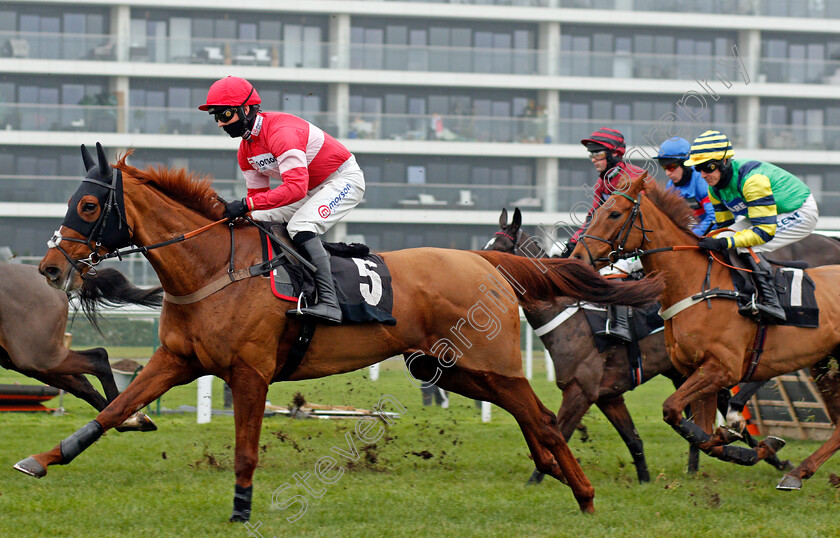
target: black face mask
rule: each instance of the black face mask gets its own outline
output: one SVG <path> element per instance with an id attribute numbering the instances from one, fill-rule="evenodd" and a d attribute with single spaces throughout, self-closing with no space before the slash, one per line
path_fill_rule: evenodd
<path id="1" fill-rule="evenodd" d="M 230 137 L 234 138 L 243 136 L 246 130 L 244 120 L 240 119 L 233 123 L 222 126 L 224 130 Z"/>
<path id="2" fill-rule="evenodd" d="M 244 107 L 240 106 L 238 109 L 239 120 L 235 122 L 221 126 L 229 136 L 233 138 L 241 137 L 246 140 L 249 140 L 251 135 L 250 126 L 252 123 L 252 118 L 247 118 L 244 112 Z M 254 113 L 253 108 L 250 112 Z"/>

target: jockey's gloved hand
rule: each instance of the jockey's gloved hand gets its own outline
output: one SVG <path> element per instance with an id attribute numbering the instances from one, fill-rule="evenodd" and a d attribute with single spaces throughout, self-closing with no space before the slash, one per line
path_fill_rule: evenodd
<path id="1" fill-rule="evenodd" d="M 231 202 L 225 203 L 224 218 L 230 219 L 234 219 L 242 216 L 249 212 L 248 206 L 244 198 L 240 200 L 235 200 Z"/>
<path id="2" fill-rule="evenodd" d="M 569 258 L 572 252 L 575 248 L 578 242 L 574 242 L 570 240 L 565 244 L 564 250 L 559 254 L 559 258 Z"/>
<path id="3" fill-rule="evenodd" d="M 723 251 L 729 248 L 728 238 L 705 237 L 701 239 L 698 245 L 699 247 L 707 250 L 716 251 Z"/>

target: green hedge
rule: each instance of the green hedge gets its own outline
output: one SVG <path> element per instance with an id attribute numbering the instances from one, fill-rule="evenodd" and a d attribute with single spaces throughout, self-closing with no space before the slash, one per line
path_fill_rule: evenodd
<path id="1" fill-rule="evenodd" d="M 82 348 L 116 346 L 150 346 L 156 349 L 159 345 L 157 320 L 144 318 L 116 317 L 112 316 L 103 318 L 98 324 L 102 334 L 98 332 L 83 315 L 79 314 L 67 322 L 67 331 L 73 335 L 72 348 Z"/>

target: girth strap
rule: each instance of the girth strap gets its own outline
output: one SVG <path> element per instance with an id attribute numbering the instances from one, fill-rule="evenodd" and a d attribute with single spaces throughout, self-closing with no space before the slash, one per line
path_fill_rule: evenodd
<path id="1" fill-rule="evenodd" d="M 298 337 L 293 343 L 286 359 L 279 373 L 275 376 L 274 381 L 280 381 L 287 380 L 291 375 L 300 365 L 314 335 L 316 324 L 314 320 L 305 317 L 302 322 L 302 326 Z"/>
<path id="2" fill-rule="evenodd" d="M 754 342 L 752 347 L 749 361 L 746 372 L 740 382 L 742 383 L 750 381 L 756 369 L 764 349 L 764 348 L 768 326 L 764 324 L 759 324 L 757 328 Z"/>

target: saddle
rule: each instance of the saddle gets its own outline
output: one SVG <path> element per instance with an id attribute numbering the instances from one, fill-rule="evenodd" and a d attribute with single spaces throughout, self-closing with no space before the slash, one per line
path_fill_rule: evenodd
<path id="1" fill-rule="evenodd" d="M 780 304 L 785 311 L 786 319 L 781 325 L 811 328 L 819 328 L 819 309 L 815 294 L 815 285 L 813 281 L 804 270 L 809 265 L 803 261 L 782 262 L 767 260 L 775 265 L 773 283 L 778 293 Z M 754 296 L 755 288 L 750 277 L 741 271 L 730 269 L 733 284 L 738 294 L 738 299 L 739 306 L 746 304 Z M 756 319 L 746 313 L 742 311 L 743 316 Z M 729 262 L 733 261 L 730 255 Z"/>
<path id="2" fill-rule="evenodd" d="M 386 325 L 396 325 L 396 319 L 392 316 L 393 296 L 390 271 L 382 258 L 370 252 L 370 248 L 362 244 L 324 243 L 325 250 L 330 254 L 330 263 L 337 296 L 342 312 L 343 324 L 353 324 L 374 322 Z M 260 228 L 263 259 L 267 261 L 277 256 L 283 258 L 270 274 L 270 286 L 275 296 L 281 299 L 298 303 L 314 302 L 315 292 L 315 283 L 311 272 L 295 258 L 284 253 L 282 248 Z M 270 223 L 270 232 L 292 250 L 298 252 L 287 232 L 284 224 Z"/>
<path id="3" fill-rule="evenodd" d="M 662 330 L 664 326 L 664 322 L 658 314 L 660 304 L 656 303 L 647 307 L 639 308 L 620 305 L 612 305 L 608 307 L 586 303 L 580 304 L 591 329 L 598 352 L 603 353 L 608 347 L 619 345 L 626 346 L 629 370 L 634 387 L 643 383 L 644 377 L 642 356 L 639 341 L 653 333 Z M 631 336 L 630 340 L 610 334 L 609 327 L 610 309 L 624 309 L 629 323 Z"/>

